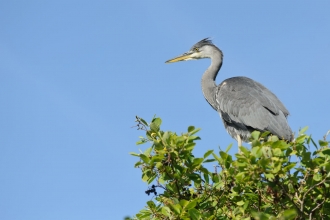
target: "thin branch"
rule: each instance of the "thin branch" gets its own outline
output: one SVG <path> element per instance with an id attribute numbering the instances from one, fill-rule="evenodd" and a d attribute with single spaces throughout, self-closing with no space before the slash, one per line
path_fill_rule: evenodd
<path id="1" fill-rule="evenodd" d="M 179 199 L 183 199 L 182 198 L 180 191 L 180 188 L 178 184 L 178 181 L 176 180 L 174 181 L 177 188 L 178 193 L 179 195 Z M 175 171 L 173 167 L 173 165 L 171 162 L 170 166 L 173 172 L 174 174 L 175 172 Z"/>
<path id="2" fill-rule="evenodd" d="M 309 216 L 309 219 L 312 220 L 312 216 L 313 212 L 321 206 L 325 201 L 325 199 L 315 207 L 311 212 Z"/>
<path id="3" fill-rule="evenodd" d="M 292 203 L 296 208 L 300 215 L 301 216 L 302 216 L 305 214 L 301 211 L 303 210 L 300 210 L 296 203 L 294 201 L 290 194 L 286 192 L 285 188 L 280 184 L 278 184 L 282 189 L 285 195 L 290 199 Z"/>
<path id="4" fill-rule="evenodd" d="M 301 205 L 300 209 L 302 212 L 303 209 L 304 201 L 307 194 L 313 189 L 318 186 L 322 184 L 326 181 L 326 178 L 324 179 L 320 182 L 317 184 L 316 184 L 307 190 L 303 196 Z"/>
<path id="5" fill-rule="evenodd" d="M 302 202 L 299 197 L 296 191 L 295 193 L 295 197 L 301 205 Z"/>
<path id="6" fill-rule="evenodd" d="M 260 212 L 261 208 L 261 195 L 262 197 L 261 193 L 259 189 L 257 189 L 258 193 L 258 212 Z M 266 198 L 265 197 L 265 199 L 266 199 Z"/>

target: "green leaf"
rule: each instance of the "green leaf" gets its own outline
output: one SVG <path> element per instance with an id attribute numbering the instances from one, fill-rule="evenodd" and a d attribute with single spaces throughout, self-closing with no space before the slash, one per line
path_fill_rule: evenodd
<path id="1" fill-rule="evenodd" d="M 160 126 L 162 122 L 163 121 L 159 118 L 154 118 L 151 123 L 150 125 L 150 129 L 154 132 L 158 132 L 160 128 Z"/>
<path id="2" fill-rule="evenodd" d="M 289 153 L 290 151 L 289 156 L 296 155 L 297 155 L 298 152 L 295 150 L 288 149 L 288 151 Z M 287 156 L 288 156 L 288 155 L 287 154 Z"/>
<path id="3" fill-rule="evenodd" d="M 175 211 L 173 212 L 179 215 L 181 213 L 182 207 L 181 208 L 180 204 L 174 204 L 176 205 L 171 204 L 169 205 L 172 210 L 173 211 Z"/>
<path id="4" fill-rule="evenodd" d="M 299 135 L 301 135 L 305 133 L 308 129 L 308 126 L 305 126 L 305 127 L 299 130 Z"/>
<path id="5" fill-rule="evenodd" d="M 278 141 L 277 141 L 273 143 L 272 144 L 272 148 L 278 148 L 282 150 L 284 150 L 290 147 L 290 145 L 285 142 L 286 141 L 280 140 Z"/>
<path id="6" fill-rule="evenodd" d="M 201 178 L 200 175 L 199 175 L 195 173 L 191 174 L 186 175 L 190 178 L 189 179 L 197 183 L 200 183 L 201 182 Z"/>
<path id="7" fill-rule="evenodd" d="M 220 155 L 223 160 L 227 159 L 228 155 L 228 154 L 223 151 L 220 151 Z"/>
<path id="8" fill-rule="evenodd" d="M 196 167 L 202 164 L 203 160 L 203 158 L 194 158 L 192 165 L 192 167 Z"/>
<path id="9" fill-rule="evenodd" d="M 200 131 L 201 129 L 202 128 L 199 128 L 195 129 L 194 130 L 190 132 L 189 131 L 190 135 L 192 135 Z"/>
<path id="10" fill-rule="evenodd" d="M 245 203 L 243 207 L 244 210 L 246 210 L 246 208 L 247 208 L 249 204 L 249 200 L 245 201 Z M 249 218 L 245 220 L 251 220 Z"/>
<path id="11" fill-rule="evenodd" d="M 228 153 L 226 153 L 222 151 L 220 151 L 220 155 L 222 159 L 222 162 L 221 161 L 220 164 L 224 164 L 222 163 L 223 161 L 225 166 L 227 169 L 230 167 L 232 160 L 232 156 L 227 154 Z"/>
<path id="12" fill-rule="evenodd" d="M 137 140 L 136 145 L 138 145 L 145 144 L 147 141 L 143 139 L 142 139 L 138 141 Z"/>
<path id="13" fill-rule="evenodd" d="M 213 157 L 221 164 L 222 163 L 222 159 L 216 155 L 217 154 L 212 153 Z"/>
<path id="14" fill-rule="evenodd" d="M 188 212 L 192 220 L 197 220 L 201 219 L 201 215 L 199 211 L 194 208 L 193 208 L 188 211 Z"/>
<path id="15" fill-rule="evenodd" d="M 270 220 L 270 216 L 268 214 L 264 213 L 262 213 L 252 212 L 252 217 L 253 215 L 254 219 L 259 220 Z"/>
<path id="16" fill-rule="evenodd" d="M 290 170 L 296 166 L 296 163 L 292 163 L 288 165 L 283 168 L 283 171 L 286 172 L 290 171 Z"/>
<path id="17" fill-rule="evenodd" d="M 157 176 L 157 174 L 155 174 L 147 180 L 148 185 L 149 184 L 152 183 Z"/>
<path id="18" fill-rule="evenodd" d="M 148 126 L 148 123 L 143 119 L 137 116 L 135 117 L 137 118 L 146 126 Z"/>
<path id="19" fill-rule="evenodd" d="M 240 181 L 244 178 L 245 174 L 244 172 L 239 172 L 241 173 L 238 173 L 235 177 L 237 181 Z"/>
<path id="20" fill-rule="evenodd" d="M 195 128 L 194 126 L 189 126 L 188 128 L 188 132 L 192 132 Z"/>
<path id="21" fill-rule="evenodd" d="M 313 144 L 316 149 L 318 149 L 318 148 L 316 144 L 312 138 L 310 136 L 309 139 Z"/>
<path id="22" fill-rule="evenodd" d="M 252 139 L 254 140 L 258 140 L 260 136 L 260 132 L 258 131 L 253 131 L 251 134 Z"/>
<path id="23" fill-rule="evenodd" d="M 329 173 L 330 169 L 330 163 L 328 163 L 330 162 L 326 163 L 323 165 L 326 171 Z"/>
<path id="24" fill-rule="evenodd" d="M 201 138 L 197 136 L 192 136 L 194 135 L 190 136 L 189 135 L 188 140 L 201 140 Z"/>
<path id="25" fill-rule="evenodd" d="M 237 165 L 239 167 L 246 167 L 247 165 L 247 163 L 246 162 L 240 163 L 242 162 L 237 162 L 236 166 Z"/>
<path id="26" fill-rule="evenodd" d="M 145 182 L 147 182 L 147 181 L 149 178 L 148 174 L 146 173 L 145 172 L 142 176 L 142 180 Z"/>
<path id="27" fill-rule="evenodd" d="M 213 150 L 208 150 L 204 155 L 204 159 L 208 157 L 209 155 L 213 153 Z"/>
<path id="28" fill-rule="evenodd" d="M 254 140 L 251 142 L 252 144 L 251 143 L 252 147 L 261 146 L 261 142 L 258 140 Z"/>
<path id="29" fill-rule="evenodd" d="M 186 141 L 186 137 L 182 136 L 178 136 L 180 137 L 176 137 L 175 140 L 175 141 L 177 145 L 181 145 L 182 143 Z"/>
<path id="30" fill-rule="evenodd" d="M 150 159 L 145 155 L 143 154 L 141 154 L 139 155 L 142 160 L 146 163 L 149 163 Z"/>
<path id="31" fill-rule="evenodd" d="M 270 133 L 269 131 L 266 131 L 262 133 L 260 137 L 263 138 L 267 137 Z"/>
<path id="32" fill-rule="evenodd" d="M 158 183 L 163 184 L 165 183 L 164 176 L 161 176 L 157 179 Z"/>
<path id="33" fill-rule="evenodd" d="M 149 157 L 152 150 L 152 147 L 147 148 L 144 152 L 144 156 L 145 155 Z"/>
<path id="34" fill-rule="evenodd" d="M 165 149 L 164 145 L 162 145 L 160 141 L 159 143 L 154 142 L 154 149 L 158 151 L 158 153 L 165 153 L 166 147 Z"/>
<path id="35" fill-rule="evenodd" d="M 203 163 L 207 163 L 217 161 L 214 159 L 208 159 L 203 162 Z"/>
<path id="36" fill-rule="evenodd" d="M 291 209 L 289 210 L 285 210 L 282 215 L 283 216 L 285 220 L 290 220 L 295 219 L 296 215 L 297 217 L 297 211 L 295 209 Z"/>
<path id="37" fill-rule="evenodd" d="M 219 175 L 218 174 L 214 174 L 213 172 L 212 176 L 212 180 L 214 183 L 218 183 L 219 181 Z"/>
<path id="38" fill-rule="evenodd" d="M 278 173 L 281 169 L 281 164 L 279 163 L 275 166 L 274 167 L 272 171 L 274 173 Z"/>
<path id="39" fill-rule="evenodd" d="M 203 173 L 205 174 L 209 174 L 210 173 L 207 169 L 202 166 L 198 169 Z"/>
<path id="40" fill-rule="evenodd" d="M 172 216 L 171 215 L 171 212 L 169 208 L 164 206 L 163 208 L 162 206 L 161 212 L 162 214 L 168 217 Z"/>
<path id="41" fill-rule="evenodd" d="M 254 157 L 258 159 L 262 156 L 262 152 L 261 147 L 260 147 L 256 146 L 258 147 L 253 147 L 251 151 L 251 153 Z"/>
<path id="42" fill-rule="evenodd" d="M 190 202 L 184 199 L 182 199 L 181 201 L 180 199 L 180 204 L 183 210 L 184 210 L 189 203 Z"/>
<path id="43" fill-rule="evenodd" d="M 186 207 L 186 209 L 190 209 L 194 208 L 197 204 L 198 203 L 194 200 L 195 201 L 191 201 Z"/>
<path id="44" fill-rule="evenodd" d="M 205 173 L 204 172 L 203 176 L 206 183 L 209 184 L 209 175 Z"/>
<path id="45" fill-rule="evenodd" d="M 236 203 L 239 207 L 240 206 L 244 205 L 244 203 L 246 203 L 242 200 Z"/>
<path id="46" fill-rule="evenodd" d="M 230 155 L 228 155 L 227 159 L 225 161 L 225 166 L 228 170 L 231 165 L 232 161 L 232 156 Z"/>
<path id="47" fill-rule="evenodd" d="M 197 143 L 189 143 L 185 145 L 186 150 L 190 150 L 189 151 L 193 150 L 196 144 Z"/>
<path id="48" fill-rule="evenodd" d="M 268 168 L 267 167 L 270 163 L 270 159 L 268 158 L 263 158 L 259 160 L 258 163 L 259 164 L 264 168 Z"/>
<path id="49" fill-rule="evenodd" d="M 329 155 L 330 157 L 330 149 L 325 149 L 321 151 L 323 152 L 322 153 L 325 155 Z"/>
<path id="50" fill-rule="evenodd" d="M 164 156 L 163 153 L 162 155 L 158 155 L 152 156 L 151 161 L 153 162 L 151 163 L 156 162 L 161 162 L 163 160 Z"/>
<path id="51" fill-rule="evenodd" d="M 281 156 L 284 154 L 281 150 L 282 149 L 276 148 L 274 149 L 273 150 L 273 155 L 276 156 L 280 157 Z"/>
<path id="52" fill-rule="evenodd" d="M 133 156 L 135 156 L 139 157 L 140 155 L 140 154 L 133 152 L 128 153 Z"/>
<path id="53" fill-rule="evenodd" d="M 227 154 L 231 148 L 232 148 L 233 144 L 231 142 L 230 146 L 229 144 L 225 151 Z"/>
<path id="54" fill-rule="evenodd" d="M 264 174 L 267 179 L 271 181 L 276 177 L 274 175 L 270 173 L 265 173 L 267 174 Z"/>
<path id="55" fill-rule="evenodd" d="M 148 201 L 147 203 L 150 208 L 153 209 L 156 207 L 155 203 L 152 201 Z"/>
<path id="56" fill-rule="evenodd" d="M 319 145 L 323 147 L 328 146 L 328 142 L 327 141 L 319 140 Z"/>
<path id="57" fill-rule="evenodd" d="M 135 163 L 134 167 L 137 167 L 143 164 L 143 162 L 141 161 L 137 161 L 139 162 Z"/>
<path id="58" fill-rule="evenodd" d="M 302 135 L 296 138 L 295 142 L 298 143 L 303 143 L 308 136 L 303 134 Z"/>
<path id="59" fill-rule="evenodd" d="M 250 153 L 250 151 L 246 148 L 244 146 L 240 146 L 239 148 L 241 151 L 241 153 L 242 151 L 244 155 L 248 157 Z"/>
<path id="60" fill-rule="evenodd" d="M 317 181 L 321 181 L 322 179 L 322 175 L 319 173 L 315 173 L 313 176 L 313 180 Z"/>
<path id="61" fill-rule="evenodd" d="M 164 133 L 162 136 L 163 143 L 164 141 L 167 145 L 169 143 L 170 133 L 167 131 L 165 132 Z"/>
<path id="62" fill-rule="evenodd" d="M 272 142 L 275 142 L 279 140 L 279 138 L 275 135 L 271 135 L 273 136 L 270 136 L 268 140 Z"/>

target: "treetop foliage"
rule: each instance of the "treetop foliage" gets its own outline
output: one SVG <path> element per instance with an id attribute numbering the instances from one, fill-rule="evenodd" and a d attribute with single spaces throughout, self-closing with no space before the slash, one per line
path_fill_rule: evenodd
<path id="1" fill-rule="evenodd" d="M 195 134 L 201 129 L 189 126 L 186 132 L 179 135 L 174 132 L 161 130 L 161 119 L 156 117 L 149 123 L 137 116 L 137 128 L 145 132 L 145 137 L 140 137 L 138 144 L 148 144 L 149 146 L 145 151 L 130 154 L 139 158 L 134 167 L 141 169 L 143 179 L 149 186 L 145 192 L 147 201 L 146 206 L 132 218 L 144 220 L 151 219 L 190 219 L 194 220 L 203 219 L 259 219 L 263 220 L 274 219 L 330 219 L 330 194 L 329 190 L 330 172 L 330 155 L 329 142 L 325 138 L 316 144 L 310 136 L 305 134 L 307 127 L 301 130 L 293 142 L 289 143 L 269 134 L 256 131 L 252 133 L 250 148 L 240 147 L 240 153 L 235 154 L 235 158 L 227 152 L 232 148 L 230 144 L 225 151 L 215 152 L 211 150 L 207 150 L 202 157 L 196 157 L 192 154 L 197 140 L 201 139 Z M 207 169 L 209 163 L 214 165 L 211 169 Z"/>

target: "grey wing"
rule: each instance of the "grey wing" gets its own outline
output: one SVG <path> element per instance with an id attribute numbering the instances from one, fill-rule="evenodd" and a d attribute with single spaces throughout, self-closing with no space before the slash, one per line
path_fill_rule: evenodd
<path id="1" fill-rule="evenodd" d="M 260 89 L 264 96 L 268 98 L 266 99 L 270 101 L 269 102 L 273 103 L 276 107 L 277 108 L 283 112 L 286 117 L 289 115 L 289 112 L 280 100 L 269 90 L 261 84 L 255 81 L 253 81 Z M 266 107 L 267 109 L 267 106 L 263 106 Z M 267 104 L 267 101 L 266 102 Z"/>
<path id="2" fill-rule="evenodd" d="M 287 122 L 286 117 L 289 113 L 277 97 L 266 88 L 259 83 L 245 77 L 235 77 L 226 80 L 217 87 L 216 96 L 216 100 L 218 104 L 218 110 L 222 116 L 222 119 L 229 124 L 233 124 L 240 127 L 244 126 L 251 130 L 269 131 L 283 139 L 291 140 L 292 132 Z"/>

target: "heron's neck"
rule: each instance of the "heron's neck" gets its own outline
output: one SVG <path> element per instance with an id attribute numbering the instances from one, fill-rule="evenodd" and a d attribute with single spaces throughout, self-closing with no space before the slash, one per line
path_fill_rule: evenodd
<path id="1" fill-rule="evenodd" d="M 215 109 L 217 109 L 216 104 L 215 95 L 215 91 L 216 85 L 215 80 L 220 69 L 222 65 L 223 55 L 221 51 L 216 51 L 211 58 L 211 64 L 208 68 L 203 74 L 201 83 L 202 85 L 202 90 L 205 98 L 211 106 Z"/>

